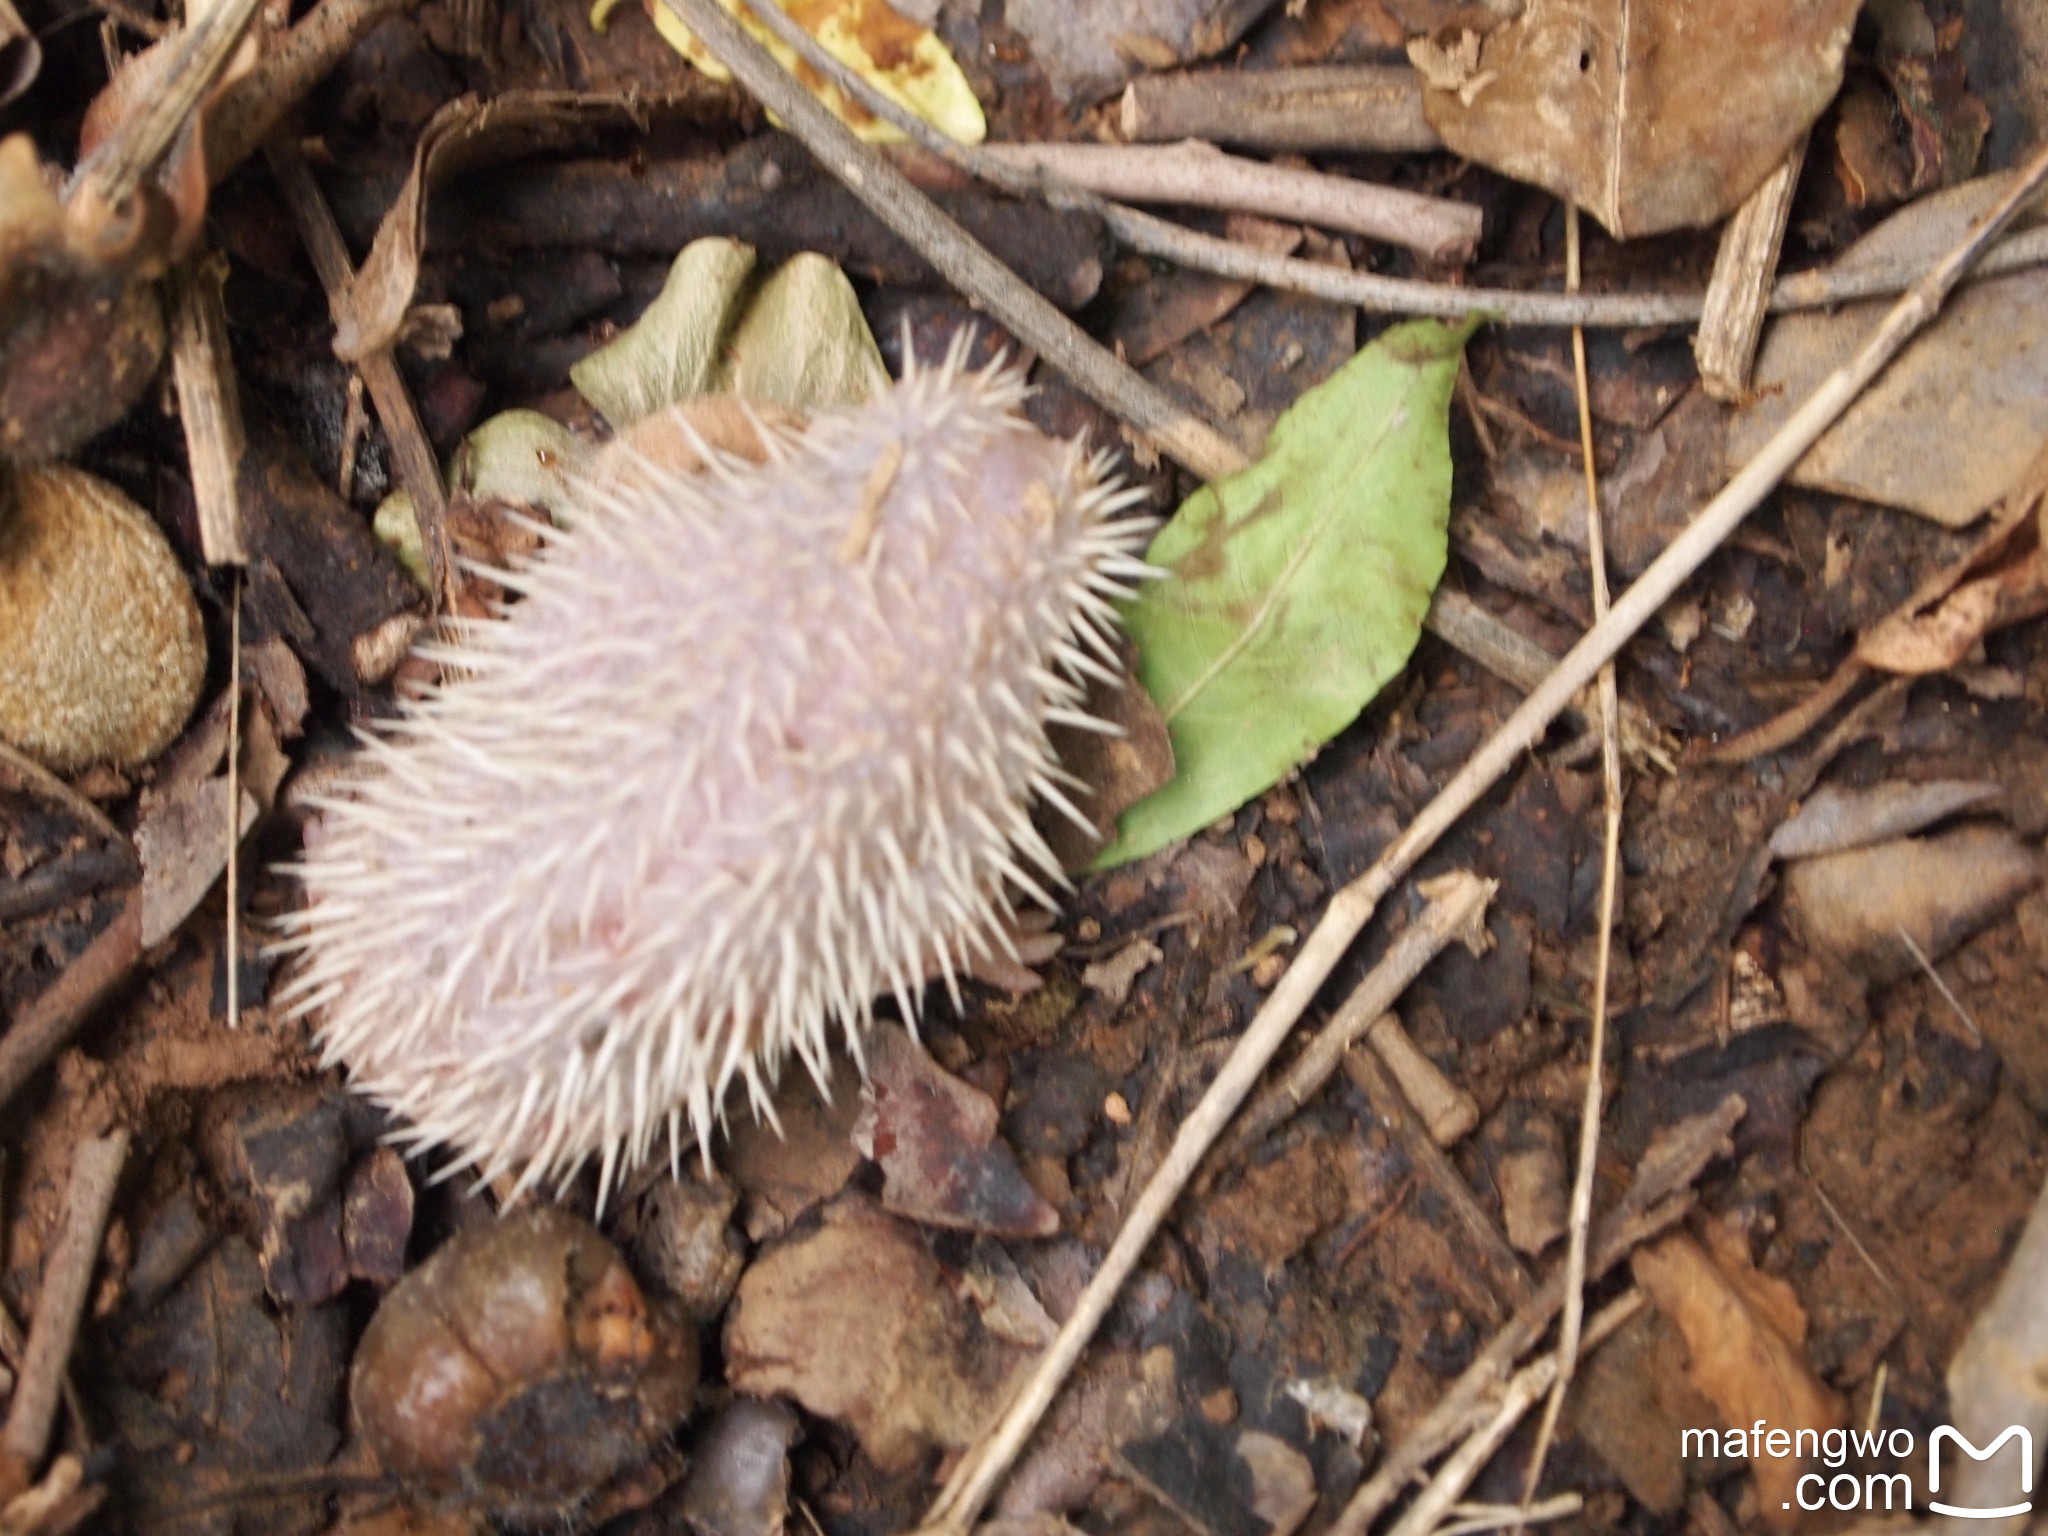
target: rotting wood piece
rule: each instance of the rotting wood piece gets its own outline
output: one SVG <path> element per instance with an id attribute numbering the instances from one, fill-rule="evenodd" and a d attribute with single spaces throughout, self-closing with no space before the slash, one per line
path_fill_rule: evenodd
<path id="1" fill-rule="evenodd" d="M 249 449 L 240 466 L 238 493 L 250 560 L 246 601 L 250 640 L 281 636 L 324 681 L 349 696 L 388 678 L 424 621 L 421 595 L 372 535 L 368 527 L 306 463 L 295 444 L 245 395 L 243 402 Z"/>
<path id="2" fill-rule="evenodd" d="M 499 251 L 538 247 L 592 248 L 611 254 L 671 257 L 691 240 L 719 234 L 753 245 L 768 264 L 807 250 L 830 254 L 851 275 L 882 283 L 938 285 L 938 275 L 789 137 L 768 133 L 723 155 L 654 160 L 638 167 L 614 160 L 571 160 L 476 174 L 441 190 L 429 215 L 430 245 L 485 247 Z M 1033 288 L 1064 309 L 1075 310 L 1095 297 L 1111 257 L 1111 245 L 1099 220 L 1087 214 L 1052 211 L 973 188 L 954 170 L 928 163 L 904 168 L 946 212 Z M 369 188 L 353 197 L 337 187 L 336 208 L 351 223 L 377 201 Z"/>
<path id="3" fill-rule="evenodd" d="M 1441 149 L 1441 140 L 1424 115 L 1422 77 L 1410 65 L 1320 65 L 1278 70 L 1209 70 L 1188 73 L 1139 75 L 1126 89 L 1120 104 L 1120 127 L 1126 138 L 1144 143 L 1194 138 L 1265 150 L 1345 150 L 1399 153 Z"/>

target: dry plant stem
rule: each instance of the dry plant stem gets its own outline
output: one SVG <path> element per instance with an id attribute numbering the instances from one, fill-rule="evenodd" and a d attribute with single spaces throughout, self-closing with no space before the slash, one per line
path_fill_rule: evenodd
<path id="1" fill-rule="evenodd" d="M 262 146 L 285 116 L 373 24 L 405 7 L 407 0 L 324 0 L 286 33 L 269 41 L 258 64 L 246 75 L 230 83 L 207 111 L 207 146 L 209 177 L 215 181 Z"/>
<path id="2" fill-rule="evenodd" d="M 82 1314 L 118 1180 L 128 1151 L 129 1131 L 120 1129 L 82 1141 L 74 1152 L 63 1228 L 48 1256 L 20 1373 L 0 1442 L 0 1450 L 23 1467 L 35 1467 L 46 1452 L 68 1360 Z"/>
<path id="3" fill-rule="evenodd" d="M 1562 1494 L 1529 1506 L 1453 1504 L 1447 1512 L 1450 1518 L 1434 1532 L 1432 1536 L 1476 1536 L 1480 1532 L 1559 1520 L 1580 1512 L 1585 1502 L 1579 1494 Z"/>
<path id="4" fill-rule="evenodd" d="M 1619 738 L 1619 712 L 1615 668 L 1611 661 L 1600 669 L 1597 685 L 1601 719 L 1604 822 L 1594 992 L 1577 1166 L 1569 1210 L 1564 1303 L 1555 1358 L 1555 1375 L 1530 1456 L 1523 1489 L 1523 1504 L 1532 1504 L 1578 1358 L 1583 1313 L 1586 1258 L 1602 1112 L 1604 1054 L 1611 967 L 1613 924 L 1623 800 Z M 1590 582 L 1595 623 L 1606 616 L 1610 605 L 1592 423 L 1584 331 L 1575 327 L 1571 335 L 1586 499 Z M 1577 204 L 1566 205 L 1567 289 L 1576 292 L 1580 282 L 1580 213 Z"/>
<path id="5" fill-rule="evenodd" d="M 59 806 L 110 844 L 124 851 L 132 869 L 139 872 L 140 865 L 131 841 L 92 801 L 63 780 L 0 741 L 0 771 L 12 777 L 23 791 L 38 795 Z"/>
<path id="6" fill-rule="evenodd" d="M 1638 294 L 1567 294 L 1464 287 L 1381 276 L 1278 255 L 1190 230 L 1133 209 L 1106 203 L 1099 211 L 1111 233 L 1134 250 L 1206 272 L 1389 314 L 1457 319 L 1480 312 L 1503 324 L 1554 327 L 1624 328 L 1697 322 L 1705 309 L 1702 293 Z M 1891 264 L 1838 273 L 1827 268 L 1782 279 L 1772 289 L 1770 308 L 1773 313 L 1833 306 L 1850 300 L 1898 294 L 1916 274 Z M 1978 267 L 1980 278 L 2048 262 L 2048 228 L 2034 228 L 2008 239 Z"/>
<path id="7" fill-rule="evenodd" d="M 1192 1172 L 1387 893 L 1540 736 L 1577 694 L 1765 497 L 1891 358 L 1935 313 L 1962 273 L 2048 176 L 2048 150 L 2044 150 L 1980 224 L 1893 307 L 1850 361 L 1832 373 L 1559 663 L 1369 869 L 1341 890 L 1180 1131 L 1152 1183 L 1142 1192 L 1100 1269 L 990 1435 L 965 1455 L 926 1518 L 927 1525 L 965 1536 L 1078 1358 Z M 716 10 L 715 0 L 669 0 L 674 4 Z"/>
<path id="8" fill-rule="evenodd" d="M 1126 140 L 1155 142 L 1194 138 L 1266 150 L 1346 150 L 1397 153 L 1436 150 L 1442 142 L 1424 116 L 1422 77 L 1408 65 L 1335 65 L 1266 70 L 1213 69 L 1187 73 L 1142 73 L 1126 88 L 1119 107 L 1119 126 Z"/>
<path id="9" fill-rule="evenodd" d="M 1703 387 L 1712 398 L 1738 403 L 1745 398 L 1794 192 L 1806 153 L 1806 135 L 1802 135 L 1785 160 L 1743 203 L 1724 227 L 1705 299 L 1705 308 L 1693 347 Z"/>
<path id="10" fill-rule="evenodd" d="M 1274 166 L 1225 154 L 1205 143 L 1190 141 L 1171 145 L 1034 144 L 1012 143 L 982 146 L 977 156 L 1028 171 L 1047 174 L 1104 196 L 1148 203 L 1169 203 L 1245 212 L 1344 231 L 1411 249 L 1433 260 L 1448 260 L 1467 254 L 1478 244 L 1483 215 L 1477 206 L 1312 171 Z"/>
<path id="11" fill-rule="evenodd" d="M 1245 466 L 1247 458 L 1239 448 L 1116 359 L 943 214 L 892 165 L 861 142 L 713 0 L 663 0 L 738 81 L 778 116 L 824 167 L 948 280 L 1076 385 L 1130 425 L 1149 435 L 1160 449 L 1206 480 L 1219 479 Z"/>
<path id="12" fill-rule="evenodd" d="M 0 106 L 4 106 L 25 91 L 41 69 L 42 54 L 39 42 L 10 0 L 0 0 Z"/>
<path id="13" fill-rule="evenodd" d="M 1563 1276 L 1553 1274 L 1487 1344 L 1472 1363 L 1398 1445 L 1389 1450 L 1371 1478 L 1358 1491 L 1325 1536 L 1361 1536 L 1433 1458 L 1458 1440 L 1513 1370 L 1514 1363 L 1537 1342 L 1563 1304 Z M 1714 1110 L 1688 1119 L 1672 1129 L 1638 1168 L 1629 1192 L 1596 1226 L 1588 1272 L 1602 1275 L 1643 1241 L 1679 1220 L 1691 1203 L 1688 1187 L 1711 1160 L 1730 1151 L 1729 1135 L 1746 1107 L 1733 1095 Z"/>
<path id="14" fill-rule="evenodd" d="M 1218 1161 L 1230 1162 L 1249 1154 L 1274 1129 L 1296 1113 L 1335 1074 L 1352 1045 L 1374 1028 L 1391 1006 L 1438 953 L 1479 926 L 1499 884 L 1460 870 L 1445 878 L 1452 886 L 1436 895 L 1424 912 L 1397 937 L 1381 960 L 1328 1021 L 1283 1076 L 1256 1099 L 1239 1118 L 1227 1142 L 1218 1148 Z"/>
<path id="15" fill-rule="evenodd" d="M 1456 1144 L 1478 1124 L 1480 1110 L 1471 1095 L 1450 1081 L 1412 1041 L 1393 1012 L 1385 1013 L 1368 1028 L 1365 1038 L 1426 1127 L 1432 1143 L 1443 1149 Z"/>
<path id="16" fill-rule="evenodd" d="M 54 861 L 16 880 L 0 882 L 0 923 L 12 922 L 41 913 L 102 890 L 132 881 L 138 872 L 132 849 L 119 845 L 105 848 L 88 848 Z"/>
<path id="17" fill-rule="evenodd" d="M 1490 1214 L 1483 1208 L 1375 1052 L 1368 1049 L 1347 1050 L 1341 1061 L 1346 1074 L 1369 1101 L 1377 1118 L 1386 1125 L 1417 1173 L 1447 1205 L 1459 1232 L 1471 1246 L 1471 1255 L 1482 1278 L 1506 1310 L 1526 1306 L 1534 1290 L 1531 1279 Z"/>
<path id="18" fill-rule="evenodd" d="M 1510 1434 L 1530 1407 L 1555 1385 L 1559 1369 L 1557 1356 L 1551 1353 L 1513 1376 L 1496 1404 L 1488 1404 L 1485 1418 L 1443 1466 L 1390 1530 L 1387 1536 L 1429 1536 Z M 1589 1352 L 1631 1317 L 1647 1302 L 1643 1292 L 1632 1289 L 1600 1311 L 1576 1342 Z"/>
<path id="19" fill-rule="evenodd" d="M 159 88 L 79 166 L 71 184 L 74 198 L 81 190 L 102 210 L 116 211 L 125 208 L 146 177 L 153 173 L 229 62 L 262 0 L 220 0 L 184 30 Z"/>
<path id="20" fill-rule="evenodd" d="M 1787 748 L 1804 736 L 1851 694 L 1871 670 L 1852 655 L 1844 660 L 1822 684 L 1789 709 L 1761 725 L 1702 750 L 1697 755 L 1701 761 L 1723 763 L 1745 762 Z"/>
<path id="21" fill-rule="evenodd" d="M 17 1012 L 0 1041 L 0 1106 L 4 1106 L 37 1070 L 50 1060 L 127 977 L 141 954 L 141 894 L 131 891 L 111 923 L 73 960 L 53 983 Z"/>
<path id="22" fill-rule="evenodd" d="M 231 601 L 231 673 L 229 687 L 229 723 L 227 747 L 227 808 L 225 874 L 226 926 L 225 930 L 226 1014 L 229 1029 L 239 1028 L 238 961 L 238 877 L 241 811 L 241 790 L 239 781 L 241 680 L 240 648 L 242 587 L 239 570 L 234 580 Z"/>
<path id="23" fill-rule="evenodd" d="M 185 264 L 174 273 L 171 282 L 170 350 L 198 517 L 202 552 L 210 565 L 245 565 L 247 558 L 236 489 L 236 471 L 246 447 L 234 371 L 227 344 L 222 288 L 227 270 L 224 259 L 209 255 Z"/>
<path id="24" fill-rule="evenodd" d="M 445 612 L 451 605 L 453 565 L 446 527 L 447 500 L 440 469 L 399 369 L 388 350 L 367 355 L 357 364 L 392 450 L 402 485 L 411 498 L 420 527 L 436 608 Z M 332 307 L 338 305 L 354 281 L 354 268 L 334 217 L 296 146 L 273 142 L 267 151 L 269 163 Z"/>

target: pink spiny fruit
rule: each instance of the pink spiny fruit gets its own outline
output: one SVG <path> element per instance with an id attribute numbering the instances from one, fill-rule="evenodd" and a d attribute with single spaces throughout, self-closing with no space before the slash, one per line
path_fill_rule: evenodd
<path id="1" fill-rule="evenodd" d="M 401 1140 L 452 1150 L 454 1169 L 517 1175 L 517 1192 L 600 1159 L 600 1191 L 667 1133 L 674 1159 L 685 1116 L 705 1156 L 727 1086 L 742 1079 L 757 1112 L 791 1051 L 822 1085 L 835 1023 L 856 1053 L 877 994 L 892 992 L 908 1021 L 928 973 L 953 978 L 974 957 L 1010 947 L 1011 886 L 1047 904 L 1062 874 L 1027 812 L 1034 795 L 1080 820 L 1046 734 L 1049 721 L 1100 726 L 1080 709 L 1086 676 L 1116 680 L 1113 603 L 1145 569 L 1134 557 L 1149 521 L 1120 515 L 1138 496 L 1105 480 L 1106 457 L 1042 435 L 1015 412 L 1028 390 L 1014 371 L 963 372 L 958 348 L 943 367 L 915 371 L 869 403 L 775 434 L 760 466 L 708 451 L 710 470 L 687 478 L 650 465 L 584 488 L 585 506 L 526 569 L 498 574 L 522 599 L 431 655 L 460 675 L 363 741 L 365 770 L 348 794 L 326 798 L 299 871 L 308 897 L 288 942 L 304 959 L 286 998 L 320 1014 L 326 1061 L 346 1063 L 355 1086 L 410 1122 Z"/>

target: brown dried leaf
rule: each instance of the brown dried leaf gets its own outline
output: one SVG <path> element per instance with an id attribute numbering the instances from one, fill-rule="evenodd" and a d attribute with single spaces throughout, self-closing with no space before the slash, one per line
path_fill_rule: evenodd
<path id="1" fill-rule="evenodd" d="M 1749 1425 L 1760 1419 L 1770 1426 L 1821 1431 L 1846 1424 L 1844 1404 L 1813 1375 L 1802 1354 L 1805 1315 L 1784 1283 L 1756 1273 L 1739 1238 L 1715 1240 L 1713 1254 L 1691 1235 L 1680 1232 L 1636 1253 L 1633 1260 L 1634 1276 L 1685 1337 L 1690 1380 L 1731 1424 Z M 1793 1457 L 1754 1456 L 1751 1461 L 1764 1522 L 1777 1530 L 1790 1529 L 1798 1520 L 1793 1500 L 1803 1463 Z"/>
<path id="2" fill-rule="evenodd" d="M 1580 203 L 1617 236 L 1631 237 L 1712 222 L 1735 209 L 1782 160 L 1835 94 L 1859 0 L 1531 0 L 1518 17 L 1485 33 L 1470 69 L 1446 73 L 1445 62 L 1461 57 L 1454 38 L 1433 40 L 1429 59 L 1436 66 L 1424 95 L 1425 114 L 1451 150 Z"/>
<path id="3" fill-rule="evenodd" d="M 629 109 L 617 99 L 564 92 L 514 91 L 485 102 L 471 94 L 445 104 L 420 133 L 409 178 L 382 221 L 370 253 L 346 297 L 336 301 L 336 355 L 349 362 L 390 347 L 400 339 L 417 282 L 426 236 L 427 199 L 433 186 L 461 172 L 541 152 L 563 150 L 583 142 L 594 129 L 630 121 Z"/>
<path id="4" fill-rule="evenodd" d="M 902 1031 L 884 1026 L 868 1035 L 869 1079 L 863 1092 L 864 1108 L 853 1134 L 856 1146 L 883 1167 L 883 1204 L 891 1213 L 924 1223 L 1006 1237 L 1047 1237 L 1059 1231 L 1058 1215 L 1024 1180 L 1013 1151 L 997 1137 L 999 1110 L 988 1095 L 946 1072 Z"/>
<path id="5" fill-rule="evenodd" d="M 2024 473 L 2048 436 L 2048 273 L 2035 269 L 1967 285 L 1950 297 L 1939 314 L 1792 469 L 1792 483 L 1901 508 L 1953 528 L 1969 524 Z M 1754 396 L 1730 423 L 1725 449 L 1730 470 L 1750 460 L 1813 387 L 1860 348 L 1890 301 L 1874 300 L 1826 311 L 1778 317 L 1766 330 L 1754 369 Z M 2012 182 L 1998 174 L 1919 199 L 1876 227 L 1840 259 L 1841 270 L 1933 262 Z"/>

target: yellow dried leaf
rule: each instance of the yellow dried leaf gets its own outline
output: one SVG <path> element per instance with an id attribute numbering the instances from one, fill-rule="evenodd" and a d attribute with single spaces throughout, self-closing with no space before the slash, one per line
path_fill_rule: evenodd
<path id="1" fill-rule="evenodd" d="M 887 97 L 963 144 L 979 144 L 986 136 L 986 122 L 978 101 L 951 53 L 934 33 L 901 17 L 882 0 L 779 0 L 785 10 L 836 58 L 859 73 Z M 739 0 L 720 0 L 727 10 L 818 98 L 862 138 L 875 143 L 899 142 L 905 135 L 849 99 L 762 27 Z M 644 0 L 657 30 L 686 60 L 716 80 L 730 79 L 728 73 L 662 0 Z M 623 0 L 596 0 L 591 15 L 592 25 L 602 31 L 610 13 Z"/>

